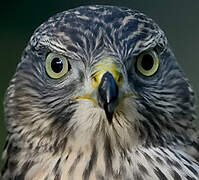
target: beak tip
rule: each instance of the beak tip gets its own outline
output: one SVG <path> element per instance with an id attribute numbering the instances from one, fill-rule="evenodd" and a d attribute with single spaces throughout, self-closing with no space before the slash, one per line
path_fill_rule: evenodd
<path id="1" fill-rule="evenodd" d="M 112 104 L 108 104 L 104 106 L 104 108 L 107 120 L 110 122 L 108 123 L 112 123 L 112 122 L 114 111 L 114 107 L 116 107 Z"/>
<path id="2" fill-rule="evenodd" d="M 108 122 L 111 124 L 112 123 L 113 115 L 114 114 L 107 116 Z"/>

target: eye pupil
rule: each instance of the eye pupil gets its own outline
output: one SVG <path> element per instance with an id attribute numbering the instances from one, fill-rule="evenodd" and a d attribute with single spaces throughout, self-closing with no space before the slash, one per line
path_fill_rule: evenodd
<path id="1" fill-rule="evenodd" d="M 63 63 L 62 59 L 58 58 L 54 58 L 51 62 L 51 66 L 52 70 L 56 73 L 60 73 L 62 71 L 63 67 Z"/>
<path id="2" fill-rule="evenodd" d="M 152 69 L 154 64 L 154 62 L 153 57 L 149 54 L 145 54 L 142 59 L 141 64 L 141 65 L 144 70 L 148 70 L 147 71 Z"/>

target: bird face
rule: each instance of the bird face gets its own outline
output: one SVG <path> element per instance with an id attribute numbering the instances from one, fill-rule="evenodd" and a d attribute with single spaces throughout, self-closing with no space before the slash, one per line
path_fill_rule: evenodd
<path id="1" fill-rule="evenodd" d="M 87 99 L 93 101 L 94 104 L 95 102 L 95 106 L 97 106 L 101 107 L 104 111 L 106 115 L 107 120 L 111 123 L 116 106 L 120 103 L 125 96 L 127 97 L 127 93 L 126 95 L 124 91 L 123 93 L 122 81 L 123 77 L 121 72 L 119 72 L 119 69 L 112 58 L 104 58 L 95 64 L 93 69 L 94 69 L 92 73 L 91 72 L 90 81 L 91 87 L 85 95 L 78 96 L 78 97 L 74 99 Z"/>
<path id="2" fill-rule="evenodd" d="M 178 133 L 189 133 L 183 127 L 188 127 L 189 122 L 194 119 L 194 102 L 193 93 L 187 80 L 176 62 L 175 58 L 168 45 L 167 40 L 163 32 L 154 21 L 139 12 L 123 8 L 100 6 L 89 6 L 70 10 L 56 15 L 43 24 L 36 30 L 23 54 L 21 62 L 18 66 L 17 71 L 10 84 L 5 101 L 5 112 L 7 120 L 7 125 L 10 132 L 18 134 L 18 139 L 27 143 L 27 146 L 49 149 L 64 149 L 68 142 L 74 143 L 78 138 L 78 144 L 82 144 L 82 137 L 89 141 L 110 142 L 118 146 L 129 147 L 139 144 L 154 144 L 167 143 Z"/>

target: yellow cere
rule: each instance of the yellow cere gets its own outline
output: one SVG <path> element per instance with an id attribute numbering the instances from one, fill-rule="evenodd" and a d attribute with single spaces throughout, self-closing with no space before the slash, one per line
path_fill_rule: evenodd
<path id="1" fill-rule="evenodd" d="M 92 76 L 92 88 L 97 88 L 100 83 L 102 77 L 105 72 L 110 72 L 113 76 L 118 86 L 120 86 L 122 81 L 122 77 L 121 72 L 120 74 L 117 70 L 117 67 L 112 58 L 106 57 L 108 58 L 105 58 L 101 60 L 95 65 L 94 74 Z"/>

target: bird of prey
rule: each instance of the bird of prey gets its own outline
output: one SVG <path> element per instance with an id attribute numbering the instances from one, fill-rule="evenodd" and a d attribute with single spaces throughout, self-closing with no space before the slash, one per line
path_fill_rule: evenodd
<path id="1" fill-rule="evenodd" d="M 7 90 L 5 101 L 5 118 L 8 134 L 3 156 L 4 164 L 1 175 L 3 180 L 199 180 L 199 147 L 197 131 L 192 122 L 196 119 L 194 93 L 184 73 L 177 63 L 164 33 L 154 21 L 138 11 L 125 8 L 97 5 L 99 6 L 84 6 L 56 14 L 40 26 L 34 33 L 25 49 L 20 62 Z"/>

